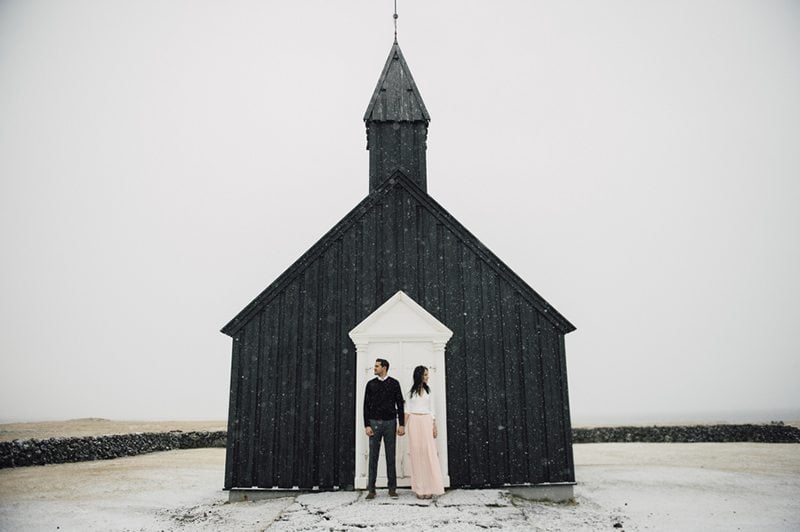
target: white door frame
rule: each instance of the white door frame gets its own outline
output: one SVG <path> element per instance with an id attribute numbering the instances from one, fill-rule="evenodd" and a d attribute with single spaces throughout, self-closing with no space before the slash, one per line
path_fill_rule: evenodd
<path id="1" fill-rule="evenodd" d="M 383 358 L 387 345 L 391 345 L 394 360 L 389 359 L 390 367 L 389 375 L 399 380 L 405 397 L 410 384 L 404 387 L 403 382 L 409 380 L 411 376 L 392 374 L 392 368 L 402 368 L 404 354 L 414 353 L 414 361 L 428 367 L 438 431 L 436 442 L 445 487 L 449 487 L 447 441 L 445 347 L 453 332 L 402 291 L 398 292 L 355 327 L 349 334 L 356 347 L 356 368 L 355 489 L 365 489 L 367 484 L 369 445 L 369 440 L 365 433 L 363 423 L 363 402 L 366 383 L 374 377 L 373 370 L 375 358 Z M 397 437 L 398 487 L 410 486 L 410 478 L 400 476 L 407 446 L 404 442 L 407 436 Z M 386 487 L 387 479 L 379 473 L 377 487 Z M 385 456 L 382 451 L 381 462 L 385 463 Z"/>

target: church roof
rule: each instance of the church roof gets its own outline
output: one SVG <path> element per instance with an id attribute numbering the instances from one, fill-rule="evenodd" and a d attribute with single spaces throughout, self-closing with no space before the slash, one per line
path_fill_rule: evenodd
<path id="1" fill-rule="evenodd" d="M 392 47 L 364 117 L 364 121 L 430 121 L 430 117 L 399 46 L 396 41 Z"/>
<path id="2" fill-rule="evenodd" d="M 283 291 L 332 245 L 355 226 L 371 209 L 387 200 L 397 187 L 401 187 L 407 191 L 421 207 L 425 209 L 478 255 L 482 262 L 504 279 L 552 323 L 561 333 L 566 334 L 577 328 L 573 325 L 507 266 L 437 202 L 402 172 L 397 171 L 364 199 L 304 254 L 227 324 L 220 330 L 231 337 L 269 302 Z"/>

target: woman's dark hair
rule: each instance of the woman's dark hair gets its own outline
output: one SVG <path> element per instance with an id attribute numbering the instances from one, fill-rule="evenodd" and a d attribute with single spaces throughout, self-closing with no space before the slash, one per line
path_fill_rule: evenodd
<path id="1" fill-rule="evenodd" d="M 413 374 L 413 385 L 410 391 L 410 396 L 413 396 L 415 392 L 417 395 L 421 395 L 421 390 L 424 389 L 429 395 L 430 391 L 428 385 L 423 382 L 423 378 L 424 374 L 427 369 L 425 366 L 420 365 L 415 368 Z"/>

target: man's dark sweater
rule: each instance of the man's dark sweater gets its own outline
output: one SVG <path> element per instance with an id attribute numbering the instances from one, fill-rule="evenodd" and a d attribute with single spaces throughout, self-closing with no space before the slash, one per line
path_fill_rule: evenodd
<path id="1" fill-rule="evenodd" d="M 391 420 L 398 419 L 401 426 L 404 426 L 404 401 L 399 382 L 391 377 L 388 377 L 382 381 L 376 377 L 367 383 L 364 400 L 364 426 L 367 427 L 370 419 L 381 420 Z"/>

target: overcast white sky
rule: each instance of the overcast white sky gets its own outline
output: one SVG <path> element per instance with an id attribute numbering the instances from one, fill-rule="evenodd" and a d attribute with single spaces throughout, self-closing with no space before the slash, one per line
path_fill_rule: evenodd
<path id="1" fill-rule="evenodd" d="M 653 421 L 761 411 L 761 417 L 793 416 L 800 405 L 800 3 L 773 1 L 633 1 L 580 2 L 399 0 L 399 41 L 432 118 L 428 146 L 428 192 L 579 328 L 566 339 L 573 422 Z M 392 43 L 392 0 L 330 1 L 0 1 L 0 421 L 98 417 L 125 419 L 224 419 L 227 414 L 231 341 L 218 330 L 367 194 L 368 162 L 362 117 Z"/>

